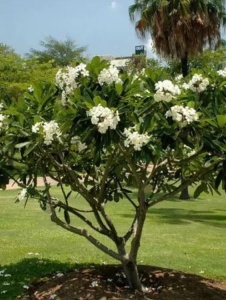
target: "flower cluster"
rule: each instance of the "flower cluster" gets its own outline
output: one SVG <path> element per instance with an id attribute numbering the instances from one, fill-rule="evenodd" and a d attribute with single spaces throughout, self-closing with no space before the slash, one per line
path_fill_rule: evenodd
<path id="1" fill-rule="evenodd" d="M 184 127 L 193 122 L 198 120 L 198 115 L 195 109 L 187 106 L 185 107 L 181 105 L 174 105 L 176 106 L 172 106 L 170 110 L 166 112 L 166 118 L 171 117 L 172 117 L 173 120 L 179 123 L 180 127 Z"/>
<path id="2" fill-rule="evenodd" d="M 7 126 L 5 122 L 4 121 L 8 118 L 6 116 L 0 113 L 0 131 L 1 131 L 7 128 Z M 3 108 L 3 105 L 4 104 L 0 103 L 0 112 Z"/>
<path id="3" fill-rule="evenodd" d="M 118 112 L 119 111 L 114 111 L 108 108 L 109 107 L 104 107 L 100 104 L 99 104 L 88 111 L 87 112 L 87 116 L 90 116 L 91 118 L 91 123 L 98 126 L 98 131 L 103 134 L 104 132 L 105 134 L 108 128 L 112 129 L 116 129 L 116 127 L 120 119 Z"/>
<path id="4" fill-rule="evenodd" d="M 71 144 L 75 146 L 78 152 L 81 152 L 87 148 L 87 145 L 86 144 L 81 142 L 80 138 L 78 136 L 74 136 L 73 138 L 72 136 L 71 143 Z"/>
<path id="5" fill-rule="evenodd" d="M 194 74 L 192 78 L 188 83 L 183 86 L 185 89 L 189 89 L 195 92 L 199 92 L 198 93 L 205 91 L 208 85 L 209 85 L 209 81 L 208 78 L 203 78 L 201 74 Z"/>
<path id="6" fill-rule="evenodd" d="M 77 80 L 79 76 L 85 77 L 89 77 L 89 72 L 86 68 L 85 64 L 82 63 L 75 67 L 72 67 L 68 66 L 64 72 L 61 68 L 57 73 L 56 76 L 56 83 L 62 91 L 62 103 L 64 106 L 67 102 L 67 98 L 72 94 L 74 89 L 78 88 L 78 80 Z"/>
<path id="7" fill-rule="evenodd" d="M 219 76 L 226 77 L 226 68 L 225 68 L 221 70 L 216 71 L 218 72 L 217 73 Z"/>
<path id="8" fill-rule="evenodd" d="M 55 137 L 60 143 L 61 141 L 61 136 L 62 134 L 56 121 L 52 120 L 54 121 L 46 122 L 39 122 L 32 126 L 32 132 L 35 133 L 42 133 L 44 137 L 44 144 L 49 145 L 51 145 Z"/>
<path id="9" fill-rule="evenodd" d="M 179 85 L 175 85 L 169 80 L 163 80 L 165 81 L 160 81 L 155 84 L 155 88 L 156 92 L 154 95 L 154 100 L 157 102 L 163 101 L 165 102 L 169 102 L 176 96 L 174 95 L 179 95 L 181 92 L 179 87 L 177 86 Z"/>
<path id="10" fill-rule="evenodd" d="M 150 140 L 150 135 L 149 137 L 146 133 L 144 134 L 140 134 L 132 127 L 129 128 L 124 130 L 124 134 L 126 137 L 125 141 L 124 142 L 125 147 L 133 146 L 133 147 L 136 151 L 140 151 L 141 149 L 141 147 L 145 146 Z"/>
<path id="11" fill-rule="evenodd" d="M 176 75 L 175 79 L 178 83 L 179 82 L 183 79 L 183 75 L 181 74 L 177 76 Z"/>
<path id="12" fill-rule="evenodd" d="M 113 83 L 122 83 L 121 79 L 119 77 L 119 71 L 115 66 L 111 65 L 110 64 L 109 68 L 104 68 L 100 73 L 98 77 L 98 81 L 100 85 L 103 85 L 105 82 L 108 86 L 109 85 Z"/>
<path id="13" fill-rule="evenodd" d="M 5 126 L 4 121 L 6 118 L 7 117 L 2 114 L 0 114 L 0 131 L 4 129 Z"/>
<path id="14" fill-rule="evenodd" d="M 17 195 L 17 199 L 18 201 L 22 201 L 26 200 L 26 199 L 28 196 L 27 189 L 25 188 L 21 190 L 21 192 Z"/>

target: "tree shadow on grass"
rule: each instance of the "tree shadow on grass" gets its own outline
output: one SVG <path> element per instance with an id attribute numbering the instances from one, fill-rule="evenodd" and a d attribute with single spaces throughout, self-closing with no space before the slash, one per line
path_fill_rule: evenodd
<path id="1" fill-rule="evenodd" d="M 190 210 L 186 209 L 166 208 L 152 208 L 149 213 L 149 215 L 154 217 L 156 222 L 163 222 L 171 224 L 175 224 L 184 225 L 188 224 L 192 222 L 197 222 L 216 227 L 221 228 L 226 228 L 226 215 L 219 215 L 219 210 L 204 211 Z"/>
<path id="2" fill-rule="evenodd" d="M 187 225 L 193 222 L 197 222 L 216 227 L 221 228 L 226 228 L 226 210 L 216 210 L 206 211 L 202 210 L 198 211 L 199 210 L 193 210 L 174 208 L 162 208 L 154 207 L 149 210 L 148 214 L 155 222 L 164 223 L 183 225 Z M 132 218 L 134 215 L 128 213 L 121 216 L 127 218 Z"/>
<path id="3" fill-rule="evenodd" d="M 68 263 L 63 263 L 56 261 L 45 259 L 40 259 L 35 257 L 33 258 L 26 258 L 22 260 L 17 263 L 1 266 L 0 264 L 0 300 L 6 300 L 17 299 L 16 297 L 24 293 L 27 287 L 31 281 L 42 279 L 43 280 L 51 274 L 68 270 L 68 269 L 72 268 L 72 265 Z"/>

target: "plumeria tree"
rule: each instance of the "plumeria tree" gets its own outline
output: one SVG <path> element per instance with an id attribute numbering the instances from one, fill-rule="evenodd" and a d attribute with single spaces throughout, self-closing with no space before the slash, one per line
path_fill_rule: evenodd
<path id="1" fill-rule="evenodd" d="M 121 263 L 127 280 L 131 288 L 144 291 L 137 269 L 137 257 L 147 213 L 152 206 L 170 197 L 176 197 L 178 193 L 188 185 L 197 184 L 195 198 L 203 191 L 208 192 L 214 191 L 225 177 L 226 169 L 225 153 L 226 149 L 226 133 L 225 85 L 226 71 L 212 72 L 208 77 L 203 73 L 192 74 L 187 80 L 180 78 L 171 81 L 165 74 L 147 69 L 138 74 L 121 73 L 114 67 L 96 57 L 88 65 L 80 64 L 74 68 L 68 67 L 57 72 L 55 83 L 41 83 L 28 90 L 18 102 L 10 101 L 1 103 L 0 124 L 0 147 L 1 185 L 4 188 L 8 178 L 14 179 L 22 188 L 16 200 L 37 199 L 43 209 L 49 207 L 51 214 L 51 220 L 59 226 L 86 239 L 96 247 Z M 121 201 L 127 201 L 134 213 L 127 231 L 122 234 L 114 221 L 114 216 L 110 215 L 107 205 L 113 201 L 117 202 L 119 210 Z M 48 181 L 48 177 L 56 180 L 61 191 L 61 198 L 56 198 Z M 37 187 L 37 176 L 43 177 L 44 187 Z M 81 208 L 80 201 L 85 201 L 87 209 Z M 182 170 L 185 181 L 179 181 Z M 77 194 L 82 197 L 74 199 Z M 111 242 L 105 244 L 106 238 Z M 97 236 L 105 236 L 103 240 Z M 77 218 L 80 223 L 73 221 Z"/>

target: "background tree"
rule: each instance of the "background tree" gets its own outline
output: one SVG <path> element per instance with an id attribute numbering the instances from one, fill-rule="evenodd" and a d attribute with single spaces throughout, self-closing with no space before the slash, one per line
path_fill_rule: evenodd
<path id="1" fill-rule="evenodd" d="M 202 53 L 204 47 L 208 45 L 214 49 L 219 42 L 220 38 L 220 25 L 225 23 L 226 18 L 224 13 L 225 9 L 225 1 L 217 0 L 212 1 L 202 0 L 180 0 L 182 1 L 172 0 L 167 1 L 163 0 L 135 0 L 135 4 L 130 6 L 129 11 L 130 18 L 133 22 L 138 17 L 135 28 L 138 34 L 142 38 L 151 35 L 156 52 L 167 59 L 179 59 L 183 76 L 187 76 L 188 74 L 189 66 L 188 59 Z M 181 195 L 181 199 L 189 199 L 189 194 L 186 188 Z"/>
<path id="2" fill-rule="evenodd" d="M 23 58 L 19 55 L 8 45 L 0 44 L 0 98 L 10 97 L 16 100 L 22 95 L 33 82 L 42 80 L 45 81 L 53 81 L 57 71 L 54 67 L 51 61 L 44 63 L 39 63 L 36 58 L 27 59 Z"/>
<path id="3" fill-rule="evenodd" d="M 226 48 L 223 46 L 215 50 L 210 50 L 208 49 L 203 51 L 203 53 L 195 57 L 191 58 L 189 62 L 189 67 L 191 73 L 194 69 L 203 69 L 211 71 L 212 70 L 216 70 L 223 69 L 226 65 Z M 167 62 L 166 63 L 165 67 L 171 76 L 177 76 L 182 73 L 181 72 L 181 66 L 179 61 L 177 60 L 171 60 Z"/>
<path id="4" fill-rule="evenodd" d="M 131 21 L 136 21 L 135 29 L 140 37 L 144 38 L 151 35 L 156 52 L 167 59 L 179 59 L 181 63 L 181 67 L 183 76 L 188 75 L 188 59 L 202 53 L 204 46 L 209 45 L 213 50 L 220 38 L 220 26 L 225 24 L 225 1 L 216 0 L 212 1 L 200 0 L 183 0 L 179 1 L 171 0 L 167 1 L 163 0 L 135 0 L 135 3 L 129 7 L 129 13 Z"/>
<path id="5" fill-rule="evenodd" d="M 32 49 L 31 48 L 29 53 L 27 53 L 27 57 L 30 58 L 35 58 L 40 62 L 48 62 L 52 60 L 54 61 L 54 65 L 62 67 L 67 66 L 71 64 L 73 64 L 73 62 L 80 61 L 85 58 L 84 57 L 84 52 L 86 51 L 87 47 L 79 47 L 76 43 L 75 41 L 68 37 L 65 41 L 61 41 L 54 38 L 51 36 L 49 36 L 40 42 L 40 44 L 43 49 L 43 50 Z"/>

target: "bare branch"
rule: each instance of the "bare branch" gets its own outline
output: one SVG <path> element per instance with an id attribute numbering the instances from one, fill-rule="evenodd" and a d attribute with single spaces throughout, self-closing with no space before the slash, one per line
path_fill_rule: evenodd
<path id="1" fill-rule="evenodd" d="M 148 207 L 151 207 L 160 202 L 161 202 L 166 199 L 176 195 L 177 194 L 190 185 L 200 178 L 202 178 L 203 175 L 207 174 L 212 171 L 213 167 L 211 166 L 208 168 L 203 168 L 196 173 L 184 182 L 183 182 L 177 187 L 172 191 L 153 200 L 148 201 Z"/>
<path id="2" fill-rule="evenodd" d="M 104 173 L 101 180 L 99 196 L 98 199 L 100 203 L 103 203 L 105 198 L 105 186 L 106 182 L 109 172 L 110 167 L 113 160 L 116 152 L 117 150 L 117 148 L 115 148 L 107 163 L 106 164 Z"/>
<path id="3" fill-rule="evenodd" d="M 99 233 L 103 234 L 104 235 L 109 236 L 109 231 L 104 230 L 100 229 L 94 225 L 91 221 L 86 218 L 75 209 L 72 207 L 63 203 L 60 201 L 56 202 L 58 203 L 53 203 L 52 201 L 52 205 L 54 208 L 59 207 L 64 209 L 78 217 L 81 220 L 91 227 L 93 229 Z"/>
<path id="4" fill-rule="evenodd" d="M 135 230 L 136 225 L 137 221 L 137 211 L 136 213 L 133 220 L 129 230 L 127 232 L 122 238 L 125 242 L 126 243 L 130 238 Z"/>
<path id="5" fill-rule="evenodd" d="M 128 195 L 123 188 L 120 181 L 119 181 L 117 176 L 116 175 L 116 179 L 121 191 L 122 191 L 123 195 L 128 199 L 126 200 L 130 200 L 129 201 L 136 210 L 137 208 L 138 207 Z"/>
<path id="6" fill-rule="evenodd" d="M 107 254 L 113 258 L 117 260 L 122 262 L 125 261 L 124 257 L 120 255 L 116 252 L 109 248 L 104 245 L 96 239 L 90 234 L 89 234 L 87 230 L 83 229 L 79 229 L 75 227 L 65 223 L 58 218 L 55 212 L 54 208 L 51 209 L 54 211 L 51 216 L 51 220 L 58 225 L 66 230 L 76 234 L 84 237 L 96 247 L 100 250 Z"/>

